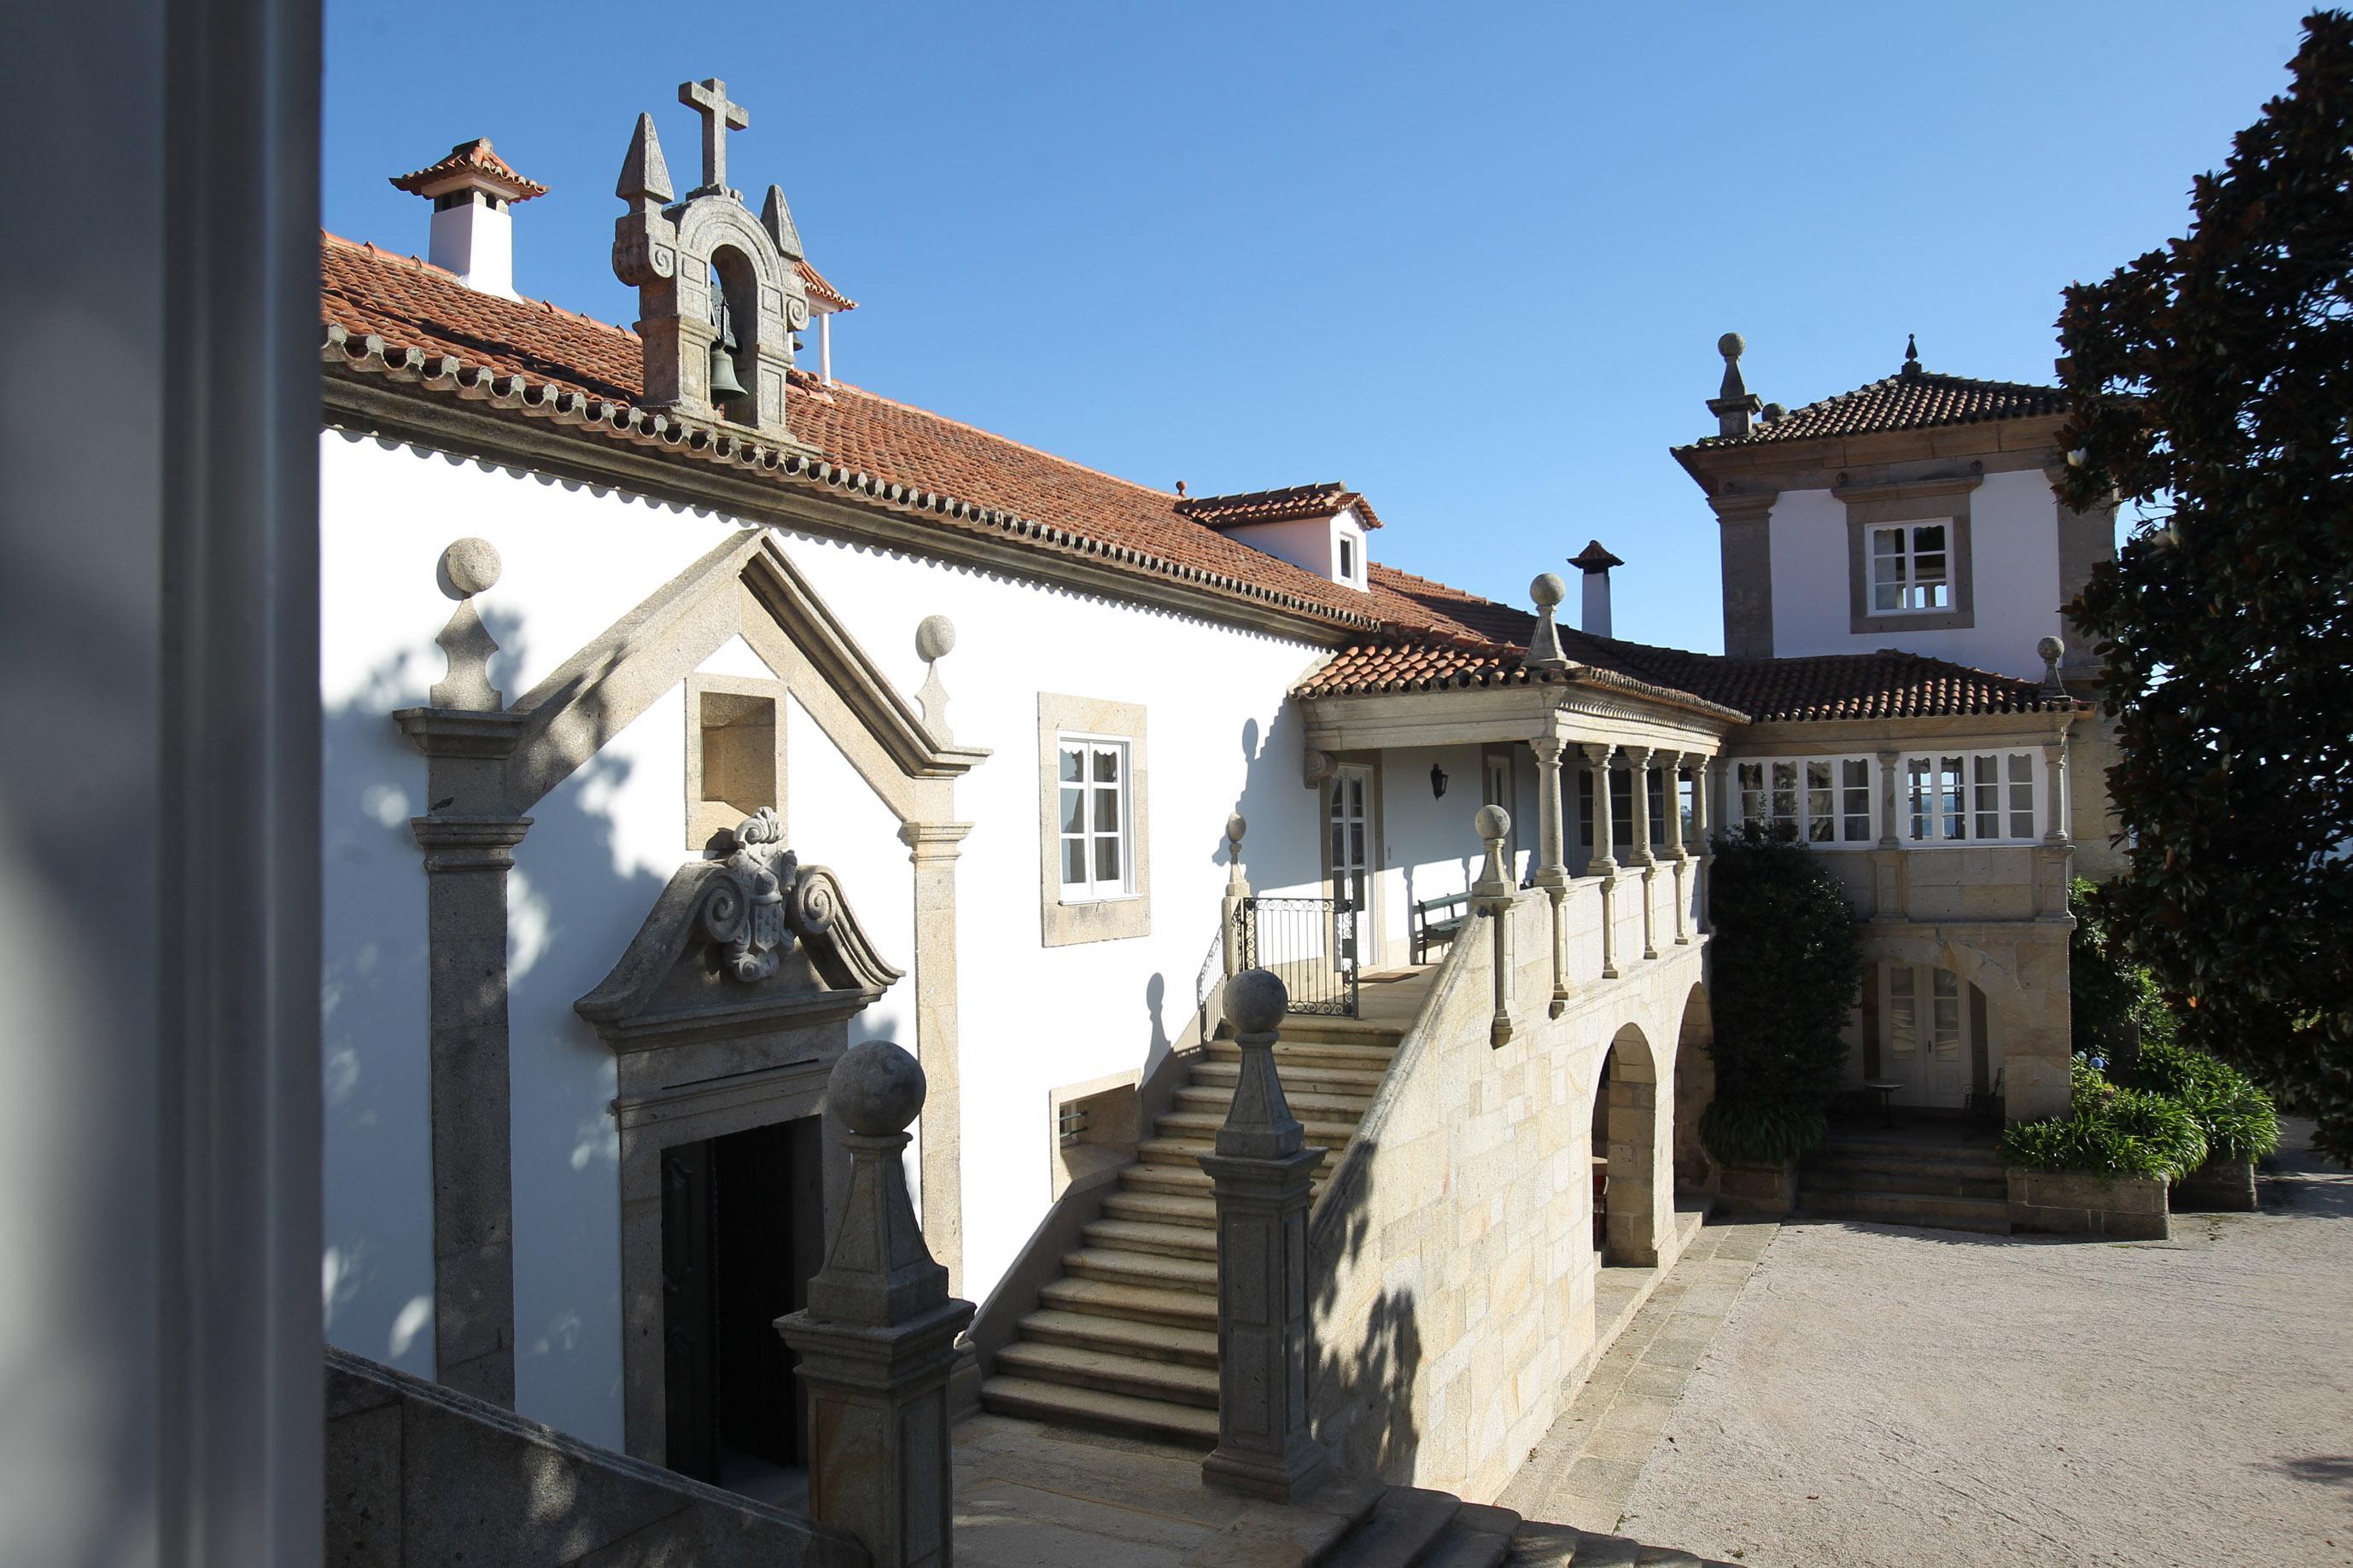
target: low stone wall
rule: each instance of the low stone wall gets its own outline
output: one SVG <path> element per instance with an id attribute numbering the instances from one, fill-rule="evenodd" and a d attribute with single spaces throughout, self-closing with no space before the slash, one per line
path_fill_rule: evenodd
<path id="1" fill-rule="evenodd" d="M 1725 1163 L 1721 1168 L 1715 1194 L 1717 1210 L 1725 1214 L 1761 1217 L 1786 1217 L 1795 1210 L 1799 1166 L 1795 1161 L 1774 1164 Z"/>
<path id="2" fill-rule="evenodd" d="M 1560 1018 L 1551 1018 L 1551 910 L 1542 892 L 1522 891 L 1508 914 L 1514 953 L 1510 1040 L 1494 1047 L 1493 924 L 1475 917 L 1443 962 L 1419 1023 L 1402 1043 L 1377 1095 L 1310 1219 L 1311 1311 L 1315 1353 L 1309 1396 L 1316 1434 L 1337 1467 L 1487 1502 L 1496 1495 L 1564 1408 L 1564 1383 L 1593 1342 L 1597 1259 L 1592 1244 L 1590 1132 L 1599 1064 L 1622 1027 L 1638 1026 L 1648 1059 L 1621 1076 L 1646 1091 L 1659 1121 L 1649 1172 L 1613 1172 L 1612 1191 L 1651 1204 L 1665 1265 L 1680 1239 L 1672 1219 L 1672 1116 L 1674 1054 L 1685 1003 L 1702 975 L 1704 941 L 1673 945 L 1670 925 L 1657 960 L 1620 950 L 1621 979 L 1580 976 Z M 1584 918 L 1599 921 L 1598 888 L 1587 881 L 1572 891 L 1594 904 Z"/>
<path id="3" fill-rule="evenodd" d="M 2007 1172 L 2009 1213 L 2014 1230 L 2108 1237 L 2123 1239 L 2166 1239 L 2169 1235 L 2168 1183 L 2164 1177 L 2113 1176 L 2068 1172 L 2049 1172 L 2013 1167 Z"/>
<path id="4" fill-rule="evenodd" d="M 2211 1162 L 2176 1182 L 2169 1194 L 2169 1207 L 2176 1212 L 2218 1211 L 2253 1212 L 2259 1208 L 2254 1163 L 2250 1160 L 2235 1162 Z"/>
<path id="5" fill-rule="evenodd" d="M 869 1554 L 856 1540 L 801 1518 L 575 1439 L 493 1405 L 332 1348 L 326 1352 L 325 1562 L 329 1568 L 396 1568 L 399 1565 L 499 1564 L 502 1568 L 867 1568 Z"/>

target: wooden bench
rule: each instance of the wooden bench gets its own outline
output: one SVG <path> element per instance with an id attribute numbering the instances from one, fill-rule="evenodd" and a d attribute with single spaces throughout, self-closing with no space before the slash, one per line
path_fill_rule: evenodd
<path id="1" fill-rule="evenodd" d="M 1451 943 L 1470 916 L 1470 896 L 1467 891 L 1414 903 L 1415 927 L 1413 937 L 1414 962 L 1418 964 L 1428 963 L 1428 949 L 1434 943 Z M 1457 910 L 1451 917 L 1440 918 L 1449 910 Z"/>

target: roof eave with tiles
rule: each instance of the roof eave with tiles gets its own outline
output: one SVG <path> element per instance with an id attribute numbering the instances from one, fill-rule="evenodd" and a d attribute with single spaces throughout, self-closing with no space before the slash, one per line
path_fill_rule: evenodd
<path id="1" fill-rule="evenodd" d="M 2064 416 L 2071 412 L 2063 389 L 2032 384 L 1974 379 L 1923 371 L 1900 374 L 1789 411 L 1778 420 L 1757 423 L 1745 436 L 1711 436 L 1672 449 L 1682 454 L 2031 418 Z"/>

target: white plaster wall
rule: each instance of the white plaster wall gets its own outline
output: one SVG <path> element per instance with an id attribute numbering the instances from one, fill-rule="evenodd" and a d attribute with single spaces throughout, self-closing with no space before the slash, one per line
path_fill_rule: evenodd
<path id="1" fill-rule="evenodd" d="M 2044 667 L 2034 650 L 2042 636 L 2066 636 L 2062 616 L 2056 502 L 2041 471 L 1989 474 L 1970 497 L 1975 625 L 1968 629 L 1905 632 L 1894 625 L 1852 634 L 1846 510 L 1828 490 L 1785 491 L 1772 509 L 1770 532 L 1774 647 L 1777 657 L 1861 652 L 1889 647 L 2026 679 L 2041 679 Z"/>
<path id="2" fill-rule="evenodd" d="M 1050 1199 L 1048 1092 L 1058 1086 L 1149 1065 L 1185 1028 L 1226 877 L 1222 825 L 1238 806 L 1251 823 L 1244 859 L 1261 890 L 1312 889 L 1321 883 L 1318 794 L 1301 784 L 1299 723 L 1284 696 L 1318 650 L 1292 641 L 881 552 L 786 534 L 780 542 L 896 687 L 912 692 L 923 676 L 912 637 L 922 616 L 944 611 L 958 624 L 959 646 L 942 667 L 956 740 L 995 752 L 957 786 L 956 816 L 974 825 L 957 868 L 965 1294 L 985 1295 L 1042 1215 Z M 332 1342 L 429 1376 L 432 1292 L 424 878 L 406 819 L 426 810 L 424 763 L 388 719 L 392 709 L 423 703 L 444 662 L 431 641 L 452 608 L 434 584 L 437 556 L 452 538 L 480 533 L 501 552 L 505 575 L 478 604 L 502 648 L 491 675 L 511 700 L 726 535 L 726 519 L 330 432 L 322 440 L 323 700 L 327 711 L 324 1013 L 328 1083 L 323 1276 Z M 673 689 L 536 807 L 510 885 L 518 1405 L 522 1414 L 614 1447 L 620 1435 L 617 1176 L 611 1058 L 570 1007 L 603 977 L 682 858 L 685 706 Z M 1056 949 L 1041 947 L 1036 710 L 1039 690 L 1145 705 L 1153 924 L 1145 938 Z M 913 967 L 912 872 L 893 819 L 806 711 L 786 704 L 787 830 L 803 858 L 832 866 L 886 958 Z M 915 1048 L 912 987 L 902 985 L 854 1026 L 852 1038 L 889 1034 Z M 1476 754 L 1461 754 L 1447 802 L 1460 838 L 1479 799 Z M 705 668 L 756 675 L 750 649 L 730 644 Z"/>
<path id="3" fill-rule="evenodd" d="M 1468 890 L 1483 863 L 1483 847 L 1475 833 L 1474 819 L 1482 804 L 1482 749 L 1469 746 L 1442 748 L 1398 748 L 1382 752 L 1383 855 L 1379 908 L 1386 963 L 1402 963 L 1410 961 L 1411 904 Z M 1442 799 L 1433 795 L 1430 771 L 1434 763 L 1448 774 L 1447 793 Z"/>

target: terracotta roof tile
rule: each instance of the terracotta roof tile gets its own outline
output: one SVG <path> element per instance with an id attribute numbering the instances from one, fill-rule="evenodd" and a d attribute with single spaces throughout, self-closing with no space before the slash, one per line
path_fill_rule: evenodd
<path id="1" fill-rule="evenodd" d="M 856 310 L 858 305 L 838 290 L 806 260 L 802 259 L 796 263 L 798 273 L 810 295 L 837 312 L 844 312 Z"/>
<path id="2" fill-rule="evenodd" d="M 2064 392 L 2055 387 L 1964 378 L 1920 370 L 1915 363 L 1899 374 L 1789 411 L 1778 421 L 1757 423 L 1746 436 L 1707 437 L 1683 449 L 1748 446 L 2068 413 Z"/>
<path id="3" fill-rule="evenodd" d="M 1179 511 L 1175 495 L 1107 475 L 961 423 L 839 382 L 826 387 L 796 371 L 788 387 L 788 419 L 796 437 L 819 449 L 825 468 L 870 481 L 876 490 L 926 498 L 940 527 L 997 527 L 1050 548 L 1082 552 L 1150 575 L 1173 575 L 1344 625 L 1370 626 L 1374 614 L 1364 595 L 1227 538 Z M 359 342 L 374 336 L 394 352 L 414 349 L 503 376 L 514 374 L 628 408 L 642 395 L 642 348 L 637 334 L 544 302 L 518 301 L 467 289 L 444 268 L 326 235 L 322 238 L 322 321 Z M 1012 514 L 991 522 L 968 517 L 985 510 Z"/>
<path id="4" fill-rule="evenodd" d="M 1972 714 L 2073 710 L 2082 706 L 2070 697 L 2044 693 L 2040 684 L 1894 650 L 1798 658 L 1739 659 L 1599 637 L 1564 626 L 1557 627 L 1564 650 L 1578 668 L 1637 689 L 1685 694 L 1759 722 L 1890 719 Z M 1400 627 L 1421 622 L 1421 632 L 1366 640 L 1344 650 L 1294 690 L 1301 697 L 1489 687 L 1561 678 L 1525 668 L 1525 650 L 1535 624 L 1533 615 L 1377 563 L 1371 567 L 1371 587 L 1384 620 Z"/>
<path id="5" fill-rule="evenodd" d="M 498 186 L 509 201 L 525 201 L 545 194 L 549 187 L 523 177 L 493 152 L 491 141 L 486 138 L 453 146 L 449 153 L 434 163 L 406 174 L 389 178 L 389 184 L 401 190 L 428 196 L 452 185 L 452 175 L 480 175 L 486 183 Z"/>
<path id="6" fill-rule="evenodd" d="M 1354 508 L 1368 530 L 1384 526 L 1363 495 L 1335 481 L 1250 492 L 1188 498 L 1176 501 L 1176 511 L 1213 528 L 1332 516 L 1345 509 Z"/>

